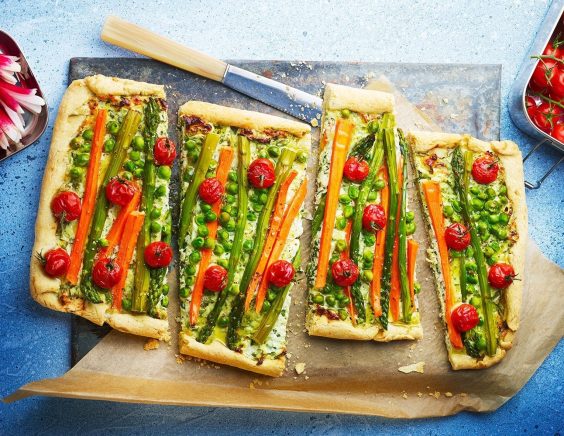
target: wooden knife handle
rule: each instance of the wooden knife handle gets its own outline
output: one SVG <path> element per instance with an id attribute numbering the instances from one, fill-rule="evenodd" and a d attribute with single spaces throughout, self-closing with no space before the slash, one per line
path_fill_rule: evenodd
<path id="1" fill-rule="evenodd" d="M 222 81 L 227 65 L 226 63 L 203 53 L 185 46 L 114 16 L 108 16 L 102 30 L 101 38 L 104 41 L 174 66 L 201 76 L 217 81 Z"/>

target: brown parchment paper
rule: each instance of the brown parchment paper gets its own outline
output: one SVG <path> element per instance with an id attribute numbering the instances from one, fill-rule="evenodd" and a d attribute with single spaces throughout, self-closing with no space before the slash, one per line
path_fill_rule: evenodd
<path id="1" fill-rule="evenodd" d="M 32 382 L 4 400 L 12 401 L 33 395 L 39 395 L 145 403 L 259 408 L 264 409 L 377 415 L 396 418 L 413 418 L 450 415 L 462 410 L 493 411 L 519 391 L 562 337 L 564 330 L 564 318 L 559 304 L 552 303 L 564 299 L 564 271 L 544 257 L 536 245 L 530 240 L 527 250 L 522 320 L 513 348 L 502 362 L 493 368 L 477 371 L 451 371 L 444 344 L 443 328 L 439 319 L 439 307 L 432 280 L 431 272 L 424 258 L 427 242 L 417 197 L 412 183 L 410 187 L 410 208 L 416 212 L 418 223 L 416 238 L 421 244 L 417 267 L 417 275 L 423 289 L 419 295 L 424 338 L 416 342 L 376 343 L 338 341 L 308 336 L 304 329 L 306 285 L 303 278 L 294 288 L 288 331 L 288 363 L 284 377 L 274 379 L 178 355 L 175 315 L 178 309 L 176 302 L 176 271 L 171 272 L 171 305 L 169 312 L 174 340 L 148 352 L 143 349 L 145 339 L 113 331 L 71 370 L 61 377 Z M 415 128 L 438 130 L 429 117 L 415 108 L 383 78 L 368 84 L 372 88 L 393 91 L 397 97 L 398 124 L 405 129 Z M 424 361 L 424 373 L 403 374 L 397 368 Z M 296 363 L 305 363 L 305 371 L 299 376 L 295 370 Z M 309 246 L 307 227 L 302 242 L 304 248 Z"/>

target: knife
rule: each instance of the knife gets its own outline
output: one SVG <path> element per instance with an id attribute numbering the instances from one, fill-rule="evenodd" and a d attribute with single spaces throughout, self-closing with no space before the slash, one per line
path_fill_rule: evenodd
<path id="1" fill-rule="evenodd" d="M 321 116 L 322 99 L 295 88 L 237 67 L 159 35 L 141 27 L 114 16 L 109 16 L 106 20 L 101 35 L 103 41 L 146 56 L 190 72 L 221 83 L 230 88 L 304 121 L 311 123 L 314 119 L 319 120 Z"/>

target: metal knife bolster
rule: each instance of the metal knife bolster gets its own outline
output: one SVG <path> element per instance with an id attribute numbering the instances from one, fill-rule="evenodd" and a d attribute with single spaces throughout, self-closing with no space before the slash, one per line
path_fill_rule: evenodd
<path id="1" fill-rule="evenodd" d="M 320 97 L 315 96 L 273 80 L 245 70 L 232 65 L 228 65 L 223 78 L 222 83 L 230 88 L 240 92 L 288 114 L 304 121 L 310 123 L 315 119 L 320 120 L 321 115 L 322 101 Z"/>

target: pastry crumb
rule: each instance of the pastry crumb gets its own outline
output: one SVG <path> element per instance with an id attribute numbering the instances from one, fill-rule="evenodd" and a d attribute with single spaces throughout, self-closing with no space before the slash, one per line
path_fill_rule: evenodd
<path id="1" fill-rule="evenodd" d="M 417 392 L 418 397 L 420 398 L 424 395 L 423 394 L 422 392 Z"/>
<path id="2" fill-rule="evenodd" d="M 454 395 L 450 392 L 445 392 L 445 397 L 449 398 L 453 396 Z"/>
<path id="3" fill-rule="evenodd" d="M 294 368 L 297 374 L 300 375 L 305 371 L 305 368 L 306 364 L 302 362 L 298 363 L 296 363 Z"/>
<path id="4" fill-rule="evenodd" d="M 143 346 L 144 350 L 146 351 L 158 349 L 160 344 L 158 339 L 150 338 L 148 338 Z"/>
<path id="5" fill-rule="evenodd" d="M 421 361 L 413 364 L 399 367 L 398 370 L 399 371 L 406 374 L 410 373 L 415 372 L 423 374 L 424 372 L 425 361 Z"/>
<path id="6" fill-rule="evenodd" d="M 309 376 L 306 375 L 305 378 L 305 380 L 309 380 Z"/>
<path id="7" fill-rule="evenodd" d="M 317 118 L 312 118 L 310 122 L 311 126 L 316 127 L 320 126 L 319 125 L 319 123 L 317 119 Z"/>
<path id="8" fill-rule="evenodd" d="M 176 363 L 179 364 L 183 364 L 185 360 L 185 356 L 180 354 L 176 354 L 178 355 L 175 355 L 176 359 Z"/>
<path id="9" fill-rule="evenodd" d="M 435 393 L 431 392 L 430 391 L 429 396 L 431 396 L 437 399 L 441 396 L 441 393 L 438 391 L 433 392 Z"/>

